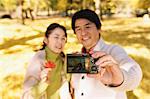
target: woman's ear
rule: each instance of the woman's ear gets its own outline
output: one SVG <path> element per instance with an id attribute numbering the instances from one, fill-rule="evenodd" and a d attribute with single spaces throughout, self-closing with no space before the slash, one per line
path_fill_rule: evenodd
<path id="1" fill-rule="evenodd" d="M 100 28 L 99 31 L 100 33 L 103 32 Z"/>
<path id="2" fill-rule="evenodd" d="M 45 36 L 43 42 L 47 45 L 48 44 L 48 40 Z"/>

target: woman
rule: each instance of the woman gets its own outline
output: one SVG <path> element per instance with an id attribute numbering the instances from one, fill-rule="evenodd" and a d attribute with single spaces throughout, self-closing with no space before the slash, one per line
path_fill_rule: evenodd
<path id="1" fill-rule="evenodd" d="M 45 36 L 43 43 L 43 48 L 35 54 L 31 61 L 30 61 L 25 78 L 24 86 L 24 90 L 22 98 L 25 99 L 60 99 L 61 94 L 59 94 L 60 91 L 65 89 L 61 88 L 61 87 L 64 82 L 67 81 L 67 77 L 65 73 L 64 60 L 65 56 L 63 52 L 62 52 L 64 47 L 67 40 L 67 35 L 65 27 L 56 23 L 52 23 L 54 24 L 49 25 L 46 31 Z M 64 90 L 69 92 L 69 90 L 67 89 Z M 66 84 L 67 86 L 69 85 L 67 84 Z M 65 97 L 67 96 L 66 94 Z M 64 99 L 64 96 L 63 97 Z"/>

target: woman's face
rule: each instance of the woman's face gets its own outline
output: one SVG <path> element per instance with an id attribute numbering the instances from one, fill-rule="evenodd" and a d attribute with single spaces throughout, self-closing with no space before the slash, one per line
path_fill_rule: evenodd
<path id="1" fill-rule="evenodd" d="M 66 43 L 66 39 L 68 38 L 65 37 L 65 33 L 61 28 L 57 27 L 59 28 L 54 28 L 56 29 L 52 30 L 52 33 L 48 35 L 50 36 L 47 38 L 46 38 L 45 42 L 48 48 L 52 50 L 54 53 L 58 53 L 58 54 L 63 51 L 65 43 Z"/>

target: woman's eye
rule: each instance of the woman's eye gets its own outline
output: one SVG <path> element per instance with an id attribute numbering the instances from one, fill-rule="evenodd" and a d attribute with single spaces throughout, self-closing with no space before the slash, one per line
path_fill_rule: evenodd
<path id="1" fill-rule="evenodd" d="M 62 38 L 63 41 L 67 40 L 65 39 L 67 38 Z"/>

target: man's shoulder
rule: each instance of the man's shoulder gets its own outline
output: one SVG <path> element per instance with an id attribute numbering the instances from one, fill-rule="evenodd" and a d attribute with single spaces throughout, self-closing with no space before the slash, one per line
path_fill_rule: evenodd
<path id="1" fill-rule="evenodd" d="M 119 45 L 113 44 L 107 46 L 109 46 L 108 50 L 109 49 L 108 53 L 109 51 L 109 55 L 110 54 L 114 56 L 116 56 L 121 55 L 121 54 L 126 56 L 127 54 L 124 48 Z"/>
<path id="2" fill-rule="evenodd" d="M 108 46 L 113 50 L 124 50 L 122 46 L 115 44 L 109 44 Z"/>

